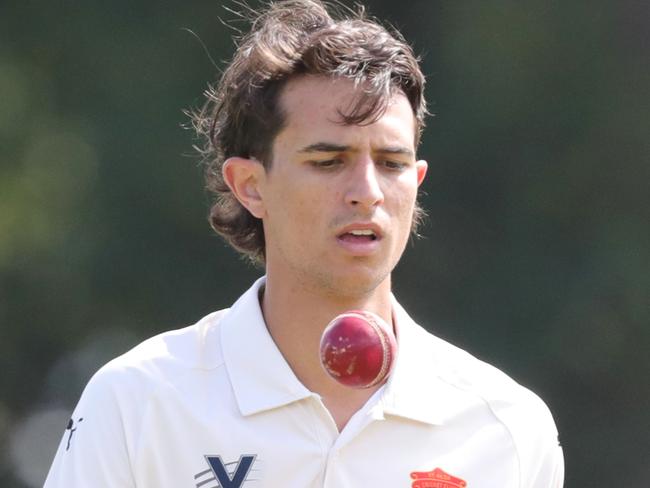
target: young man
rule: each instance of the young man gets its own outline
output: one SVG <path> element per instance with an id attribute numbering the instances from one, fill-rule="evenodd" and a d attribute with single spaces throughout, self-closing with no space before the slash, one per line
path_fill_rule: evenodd
<path id="1" fill-rule="evenodd" d="M 210 314 L 195 325 L 150 339 L 102 368 L 89 383 L 73 415 L 46 482 L 46 487 L 321 487 L 555 488 L 562 486 L 563 462 L 553 421 L 543 401 L 495 369 L 431 335 L 413 322 L 391 294 L 391 275 L 418 220 L 417 191 L 426 174 L 427 163 L 415 157 L 425 113 L 422 74 L 410 48 L 402 39 L 359 14 L 335 21 L 322 4 L 314 0 L 279 1 L 258 15 L 205 107 L 194 119 L 198 132 L 206 137 L 207 184 L 217 197 L 211 213 L 212 226 L 239 250 L 265 266 L 266 274 L 229 309 Z M 325 326 L 334 316 L 351 309 L 372 311 L 391 325 L 398 344 L 396 367 L 387 381 L 368 389 L 350 389 L 328 377 L 319 363 L 318 342 Z"/>

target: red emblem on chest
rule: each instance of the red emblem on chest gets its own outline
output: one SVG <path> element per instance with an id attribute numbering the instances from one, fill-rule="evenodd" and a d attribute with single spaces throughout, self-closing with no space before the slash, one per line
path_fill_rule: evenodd
<path id="1" fill-rule="evenodd" d="M 468 484 L 463 480 L 453 476 L 445 472 L 439 468 L 435 468 L 434 470 L 427 472 L 412 472 L 410 475 L 413 481 L 412 488 L 465 488 Z"/>

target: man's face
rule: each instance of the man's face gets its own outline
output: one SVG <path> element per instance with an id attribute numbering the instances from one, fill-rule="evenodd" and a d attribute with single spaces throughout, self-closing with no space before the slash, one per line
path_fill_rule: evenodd
<path id="1" fill-rule="evenodd" d="M 354 98 L 355 89 L 353 81 L 323 77 L 305 76 L 289 81 L 281 96 L 280 103 L 286 114 L 286 126 L 274 140 L 272 164 L 261 179 L 259 189 L 264 208 L 262 217 L 265 231 L 267 274 L 274 279 L 290 280 L 300 286 L 316 287 L 326 292 L 351 296 L 366 294 L 389 280 L 390 274 L 402 255 L 410 234 L 417 189 L 426 172 L 426 163 L 415 159 L 415 121 L 408 99 L 401 93 L 394 96 L 384 115 L 371 125 L 342 125 L 339 113 L 348 109 Z"/>

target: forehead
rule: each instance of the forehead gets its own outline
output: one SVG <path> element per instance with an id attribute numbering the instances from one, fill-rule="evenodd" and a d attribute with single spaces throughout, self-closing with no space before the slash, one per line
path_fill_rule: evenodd
<path id="1" fill-rule="evenodd" d="M 378 120 L 370 124 L 348 125 L 343 123 L 341 113 L 349 112 L 363 90 L 363 85 L 355 85 L 354 81 L 348 79 L 306 75 L 288 80 L 280 96 L 280 104 L 285 116 L 285 124 L 276 141 L 287 140 L 297 143 L 309 143 L 316 139 L 349 144 L 357 142 L 375 142 L 379 144 L 393 144 L 398 143 L 413 148 L 415 137 L 415 117 L 406 96 L 401 92 L 395 93 L 390 99 L 386 110 Z"/>

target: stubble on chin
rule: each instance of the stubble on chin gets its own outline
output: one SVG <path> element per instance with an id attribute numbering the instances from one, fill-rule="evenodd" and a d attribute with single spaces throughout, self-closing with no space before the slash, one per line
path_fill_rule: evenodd
<path id="1" fill-rule="evenodd" d="M 353 301 L 367 298 L 377 291 L 381 285 L 390 280 L 390 268 L 365 270 L 355 275 L 349 270 L 339 273 L 333 270 L 325 270 L 315 267 L 308 270 L 294 270 L 297 283 L 303 290 L 338 302 Z M 390 282 L 387 287 L 390 289 Z"/>

